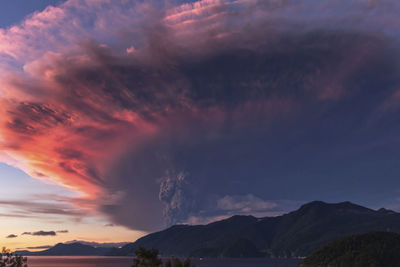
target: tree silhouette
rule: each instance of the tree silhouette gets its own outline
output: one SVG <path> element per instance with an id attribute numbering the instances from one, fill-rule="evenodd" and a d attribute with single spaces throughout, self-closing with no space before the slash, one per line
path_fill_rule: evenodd
<path id="1" fill-rule="evenodd" d="M 173 267 L 172 264 L 171 260 L 169 258 L 164 264 L 165 267 Z"/>
<path id="2" fill-rule="evenodd" d="M 178 258 L 172 258 L 171 265 L 167 265 L 168 260 L 167 263 L 166 261 L 165 267 L 193 267 L 195 266 L 191 264 L 191 260 L 188 258 L 186 258 L 183 262 Z"/>
<path id="3" fill-rule="evenodd" d="M 135 252 L 136 257 L 135 258 L 132 267 L 162 267 L 163 265 L 163 261 L 158 257 L 159 252 L 158 250 L 153 248 L 154 249 L 147 250 L 143 247 L 139 247 Z M 165 260 L 164 267 L 193 267 L 195 266 L 191 264 L 191 260 L 188 258 L 183 262 L 178 258 L 173 257 L 173 258 Z"/>
<path id="4" fill-rule="evenodd" d="M 147 250 L 143 247 L 139 247 L 135 252 L 136 257 L 135 258 L 132 267 L 158 267 L 162 265 L 162 261 L 158 256 L 159 251 L 158 250 L 153 248 L 154 249 Z"/>
<path id="5" fill-rule="evenodd" d="M 187 257 L 183 263 L 183 267 L 194 267 L 194 264 L 192 264 L 190 259 L 188 258 Z"/>
<path id="6" fill-rule="evenodd" d="M 17 255 L 14 255 L 14 254 L 10 252 L 10 250 L 3 247 L 2 251 L 0 254 L 0 267 L 27 267 L 27 259 L 28 258 Z"/>

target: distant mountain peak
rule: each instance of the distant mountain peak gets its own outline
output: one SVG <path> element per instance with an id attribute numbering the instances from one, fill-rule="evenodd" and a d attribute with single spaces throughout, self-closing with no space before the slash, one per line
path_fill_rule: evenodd
<path id="1" fill-rule="evenodd" d="M 255 221 L 257 218 L 251 215 L 234 215 L 224 220 L 235 221 L 242 221 L 246 220 L 247 221 L 251 220 Z"/>
<path id="2" fill-rule="evenodd" d="M 52 247 L 48 249 L 42 251 L 32 252 L 24 250 L 25 251 L 16 251 L 15 253 L 20 255 L 37 256 L 99 256 L 107 254 L 111 249 L 111 248 L 100 247 L 96 248 L 92 246 L 83 244 L 78 242 L 74 242 L 76 243 L 71 243 L 67 244 L 63 243 L 58 243 Z"/>
<path id="3" fill-rule="evenodd" d="M 377 210 L 378 212 L 382 213 L 393 214 L 397 212 L 394 211 L 389 209 L 383 208 L 379 208 L 381 209 Z"/>
<path id="4" fill-rule="evenodd" d="M 313 201 L 302 205 L 297 211 L 303 211 L 313 209 L 321 209 L 326 211 L 333 210 L 346 209 L 350 211 L 350 210 L 365 211 L 373 211 L 373 210 L 353 203 L 349 201 L 347 201 L 336 203 L 329 203 L 321 201 Z"/>
<path id="5" fill-rule="evenodd" d="M 329 205 L 328 203 L 322 201 L 318 201 L 316 200 L 317 201 L 312 201 L 304 204 L 300 206 L 300 209 L 312 208 L 313 207 L 321 207 Z"/>

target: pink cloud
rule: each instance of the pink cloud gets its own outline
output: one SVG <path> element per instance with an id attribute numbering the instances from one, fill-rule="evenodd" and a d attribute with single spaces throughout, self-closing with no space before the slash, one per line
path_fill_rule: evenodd
<path id="1" fill-rule="evenodd" d="M 42 12 L 34 13 L 19 25 L 0 30 L 0 59 L 5 59 L 0 66 L 0 102 L 1 106 L 0 131 L 0 159 L 25 171 L 33 177 L 51 180 L 83 193 L 90 199 L 101 202 L 108 197 L 118 204 L 125 192 L 109 192 L 110 169 L 128 152 L 141 151 L 144 146 L 180 135 L 184 141 L 206 128 L 211 139 L 229 123 L 229 128 L 239 131 L 255 125 L 262 125 L 301 109 L 300 97 L 312 96 L 317 101 L 328 99 L 338 100 L 346 96 L 345 82 L 380 48 L 381 40 L 372 49 L 362 42 L 376 39 L 333 39 L 334 44 L 353 44 L 350 52 L 344 48 L 329 58 L 333 62 L 327 66 L 309 57 L 301 58 L 306 63 L 308 59 L 314 69 L 310 71 L 293 59 L 300 47 L 305 55 L 309 52 L 336 52 L 339 47 L 312 47 L 308 38 L 299 40 L 299 36 L 317 29 L 315 22 L 326 16 L 317 26 L 334 27 L 330 14 L 340 16 L 343 6 L 334 1 L 334 11 L 323 5 L 314 6 L 315 1 L 301 5 L 286 1 L 262 2 L 245 0 L 231 1 L 205 0 L 168 9 L 134 1 L 108 1 L 70 0 L 56 7 L 48 7 Z M 253 66 L 253 62 L 227 74 L 221 73 L 209 80 L 200 76 L 211 68 L 220 54 L 229 59 L 260 51 L 259 56 L 276 63 L 275 55 L 284 54 L 277 64 L 285 64 L 283 70 L 300 70 L 300 74 L 286 73 L 276 78 L 271 78 L 278 67 L 268 69 L 269 64 L 261 65 L 269 71 L 252 78 L 250 73 L 245 81 L 235 80 Z M 309 19 L 303 15 L 311 6 L 316 14 Z M 293 84 L 308 85 L 293 93 Z M 204 67 L 197 67 L 207 59 L 212 63 Z M 197 86 L 196 74 L 204 84 Z M 196 67 L 198 72 L 191 74 L 186 73 Z M 350 15 L 358 13 L 359 9 L 351 9 Z M 379 23 L 386 25 L 388 17 Z M 325 53 L 319 55 L 325 61 Z M 230 66 L 223 65 L 218 71 Z M 285 44 L 288 35 L 292 38 Z M 363 22 L 355 26 L 362 27 Z"/>

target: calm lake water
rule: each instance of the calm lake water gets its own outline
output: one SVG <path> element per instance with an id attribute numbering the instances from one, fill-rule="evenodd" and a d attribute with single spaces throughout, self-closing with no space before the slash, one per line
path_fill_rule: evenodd
<path id="1" fill-rule="evenodd" d="M 130 257 L 89 257 L 85 256 L 73 257 L 70 256 L 66 257 L 54 256 L 50 257 L 46 256 L 36 256 L 32 257 L 28 257 L 28 267 L 130 267 L 134 259 Z M 295 267 L 298 261 L 291 259 L 205 259 L 203 260 L 192 260 L 196 267 L 272 267 Z"/>

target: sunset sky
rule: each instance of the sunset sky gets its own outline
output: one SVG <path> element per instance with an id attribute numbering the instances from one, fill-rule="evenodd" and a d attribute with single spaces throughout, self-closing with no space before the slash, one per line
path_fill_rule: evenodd
<path id="1" fill-rule="evenodd" d="M 0 244 L 13 249 L 45 246 L 72 240 L 107 242 L 133 241 L 146 233 L 162 229 L 174 223 L 205 223 L 236 214 L 271 216 L 289 211 L 308 201 L 321 200 L 329 202 L 351 201 L 374 209 L 384 207 L 400 211 L 400 52 L 400 2 L 396 0 L 214 0 L 193 1 L 169 0 L 140 1 L 122 0 L 11 1 L 0 2 L 0 227 Z"/>

